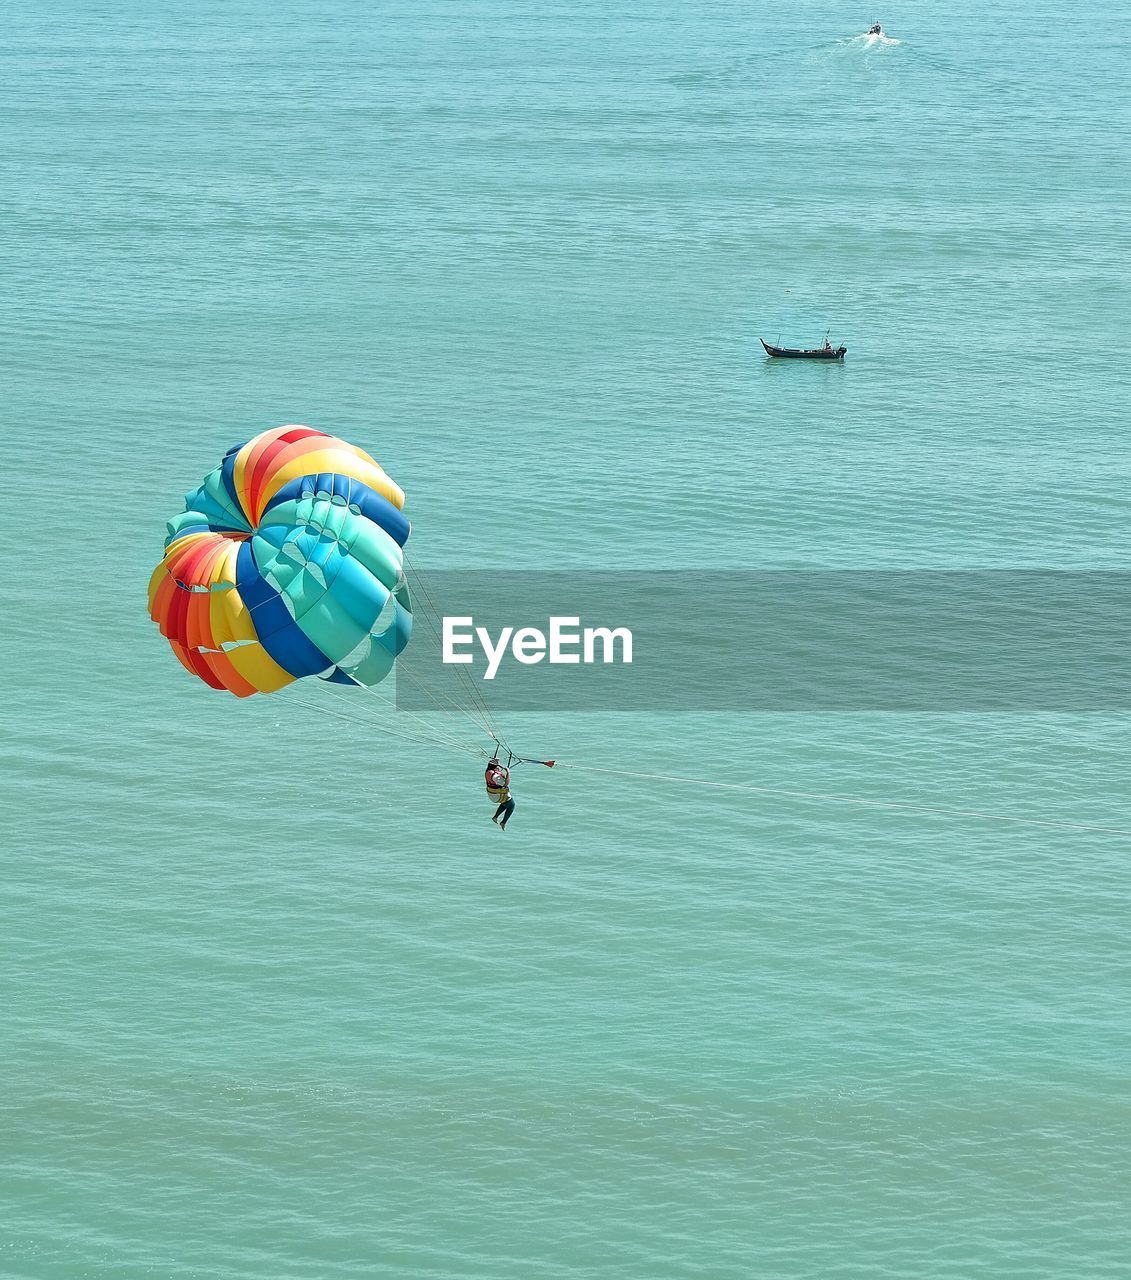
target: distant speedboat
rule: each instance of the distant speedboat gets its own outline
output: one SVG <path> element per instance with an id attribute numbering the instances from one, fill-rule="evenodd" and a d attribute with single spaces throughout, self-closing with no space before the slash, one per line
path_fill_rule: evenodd
<path id="1" fill-rule="evenodd" d="M 872 35 L 882 35 L 882 29 L 880 24 L 876 23 L 869 30 L 867 34 Z"/>
<path id="2" fill-rule="evenodd" d="M 844 358 L 847 348 L 843 345 L 833 348 L 826 337 L 824 347 L 809 349 L 796 349 L 773 346 L 762 339 L 759 339 L 768 356 L 786 358 L 830 360 L 840 360 Z"/>

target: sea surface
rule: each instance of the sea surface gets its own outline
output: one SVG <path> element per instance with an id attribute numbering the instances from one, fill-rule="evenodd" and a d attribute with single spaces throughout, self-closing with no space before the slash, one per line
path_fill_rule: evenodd
<path id="1" fill-rule="evenodd" d="M 441 569 L 1125 569 L 1131 540 L 1128 6 L 892 2 L 886 10 L 758 0 L 420 0 L 12 2 L 0 38 L 0 403 L 3 463 L 0 958 L 0 1275 L 6 1280 L 278 1280 L 376 1276 L 447 1280 L 1095 1280 L 1131 1270 L 1131 764 L 1126 715 L 942 714 L 522 714 L 505 726 L 518 749 L 626 773 L 520 769 L 510 831 L 492 827 L 475 757 L 417 741 L 402 712 L 325 715 L 290 695 L 240 703 L 185 675 L 147 617 L 144 597 L 169 516 L 228 447 L 271 425 L 306 422 L 366 446 L 408 491 L 416 563 Z M 1048 820 L 1054 827 L 666 782 L 644 774 Z M 757 340 L 817 344 L 827 331 L 850 349 L 843 366 L 768 362 Z M 892 42 L 858 38 L 877 19 Z"/>

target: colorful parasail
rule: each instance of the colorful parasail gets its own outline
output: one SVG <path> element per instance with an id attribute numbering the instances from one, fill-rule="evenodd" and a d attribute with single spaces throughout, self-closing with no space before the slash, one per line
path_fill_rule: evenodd
<path id="1" fill-rule="evenodd" d="M 406 495 L 369 454 L 343 440 L 308 427 L 293 425 L 271 429 L 228 451 L 223 460 L 185 500 L 185 510 L 169 523 L 164 555 L 149 583 L 149 612 L 183 665 L 207 684 L 242 697 L 281 689 L 298 678 L 312 676 L 339 683 L 373 686 L 386 676 L 411 636 L 411 605 L 403 569 L 403 549 L 411 527 L 402 512 Z"/>

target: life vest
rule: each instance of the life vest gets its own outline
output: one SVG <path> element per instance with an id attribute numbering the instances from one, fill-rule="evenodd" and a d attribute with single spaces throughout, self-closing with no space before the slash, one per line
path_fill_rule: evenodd
<path id="1" fill-rule="evenodd" d="M 501 766 L 493 768 L 489 766 L 485 771 L 484 776 L 488 798 L 494 803 L 499 804 L 504 803 L 510 799 L 509 786 L 509 771 Z M 500 774 L 505 780 L 502 786 L 495 785 L 493 779 Z"/>

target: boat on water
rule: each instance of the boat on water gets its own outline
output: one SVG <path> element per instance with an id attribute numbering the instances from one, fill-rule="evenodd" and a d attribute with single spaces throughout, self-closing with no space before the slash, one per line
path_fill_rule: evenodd
<path id="1" fill-rule="evenodd" d="M 808 349 L 798 349 L 774 346 L 759 338 L 767 354 L 772 357 L 827 360 L 840 360 L 844 358 L 847 348 L 843 345 L 833 348 L 826 337 L 823 347 Z"/>

